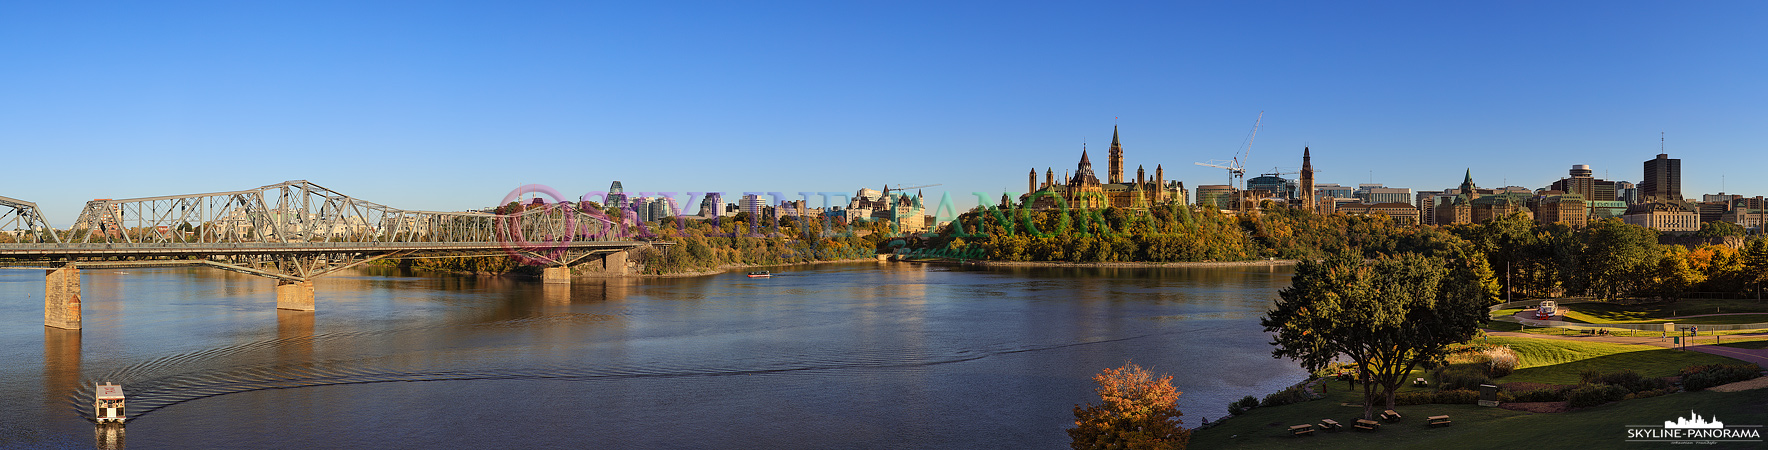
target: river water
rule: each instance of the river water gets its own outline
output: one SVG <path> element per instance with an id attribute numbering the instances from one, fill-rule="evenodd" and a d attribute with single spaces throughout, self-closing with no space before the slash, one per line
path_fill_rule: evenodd
<path id="1" fill-rule="evenodd" d="M 0 448 L 88 448 L 113 442 L 88 422 L 93 381 L 118 381 L 129 394 L 129 423 L 120 440 L 126 448 L 915 448 L 1066 449 L 1074 404 L 1097 401 L 1090 376 L 1129 360 L 1174 377 L 1187 426 L 1224 415 L 1227 402 L 1244 395 L 1270 393 L 1305 377 L 1293 362 L 1273 359 L 1257 318 L 1292 275 L 1288 267 L 1153 269 L 1020 268 L 983 270 L 901 263 L 854 263 L 791 267 L 766 280 L 735 273 L 695 278 L 580 280 L 568 286 L 499 278 L 446 276 L 374 268 L 317 280 L 317 312 L 276 311 L 272 280 L 215 270 L 191 268 L 87 270 L 82 273 L 85 330 L 72 332 L 42 327 L 42 271 L 0 270 Z"/>

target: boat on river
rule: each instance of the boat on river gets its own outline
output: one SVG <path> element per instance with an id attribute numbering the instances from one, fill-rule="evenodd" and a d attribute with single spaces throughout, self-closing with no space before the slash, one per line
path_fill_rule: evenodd
<path id="1" fill-rule="evenodd" d="M 120 385 L 109 383 L 103 383 L 95 386 L 95 421 L 100 424 L 122 424 L 126 418 L 124 412 L 126 398 Z"/>
<path id="2" fill-rule="evenodd" d="M 769 278 L 772 276 L 770 272 L 766 271 L 753 271 L 746 274 L 750 278 Z"/>

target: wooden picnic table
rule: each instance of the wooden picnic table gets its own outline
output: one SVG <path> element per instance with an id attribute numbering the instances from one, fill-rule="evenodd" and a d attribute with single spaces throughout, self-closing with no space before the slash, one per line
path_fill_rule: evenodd
<path id="1" fill-rule="evenodd" d="M 1400 414 L 1393 410 L 1385 410 L 1380 416 L 1384 419 L 1391 421 L 1399 421 L 1402 417 Z"/>
<path id="2" fill-rule="evenodd" d="M 1341 429 L 1342 425 L 1338 422 L 1332 419 L 1322 419 L 1321 422 L 1327 429 Z"/>
<path id="3" fill-rule="evenodd" d="M 1289 427 L 1289 431 L 1294 435 L 1306 435 L 1311 434 L 1315 431 L 1313 424 L 1302 424 L 1300 425 L 1296 425 Z"/>
<path id="4" fill-rule="evenodd" d="M 1378 429 L 1381 424 L 1375 421 L 1366 419 L 1357 419 L 1353 427 L 1355 428 L 1373 431 Z"/>
<path id="5" fill-rule="evenodd" d="M 1428 417 L 1430 427 L 1431 426 L 1445 426 L 1451 424 L 1450 416 L 1446 415 L 1439 415 L 1437 416 L 1432 416 Z"/>

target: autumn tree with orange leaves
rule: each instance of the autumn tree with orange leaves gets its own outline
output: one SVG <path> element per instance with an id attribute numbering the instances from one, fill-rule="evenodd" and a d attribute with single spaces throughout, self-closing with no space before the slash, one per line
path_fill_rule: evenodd
<path id="1" fill-rule="evenodd" d="M 1072 439 L 1071 447 L 1076 450 L 1095 449 L 1167 450 L 1185 449 L 1190 437 L 1190 431 L 1180 427 L 1182 414 L 1176 407 L 1177 396 L 1181 394 L 1172 385 L 1170 375 L 1157 378 L 1151 373 L 1130 361 L 1116 369 L 1106 368 L 1092 379 L 1100 385 L 1096 390 L 1102 401 L 1101 405 L 1075 406 L 1076 427 L 1067 430 Z"/>

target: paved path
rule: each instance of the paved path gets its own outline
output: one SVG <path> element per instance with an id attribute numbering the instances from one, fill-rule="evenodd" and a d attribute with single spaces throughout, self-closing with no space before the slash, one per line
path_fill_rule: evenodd
<path id="1" fill-rule="evenodd" d="M 1513 332 L 1492 331 L 1488 330 L 1486 334 L 1494 336 L 1568 340 L 1625 344 L 1646 345 L 1669 348 L 1673 346 L 1670 339 L 1659 337 L 1602 335 L 1560 336 Z M 1687 350 L 1729 357 L 1756 364 L 1761 367 L 1768 368 L 1768 349 L 1747 349 L 1708 344 L 1686 346 Z M 1696 337 L 1701 341 L 1711 342 L 1712 336 Z M 1759 334 L 1735 335 L 1736 336 L 1762 336 Z"/>

